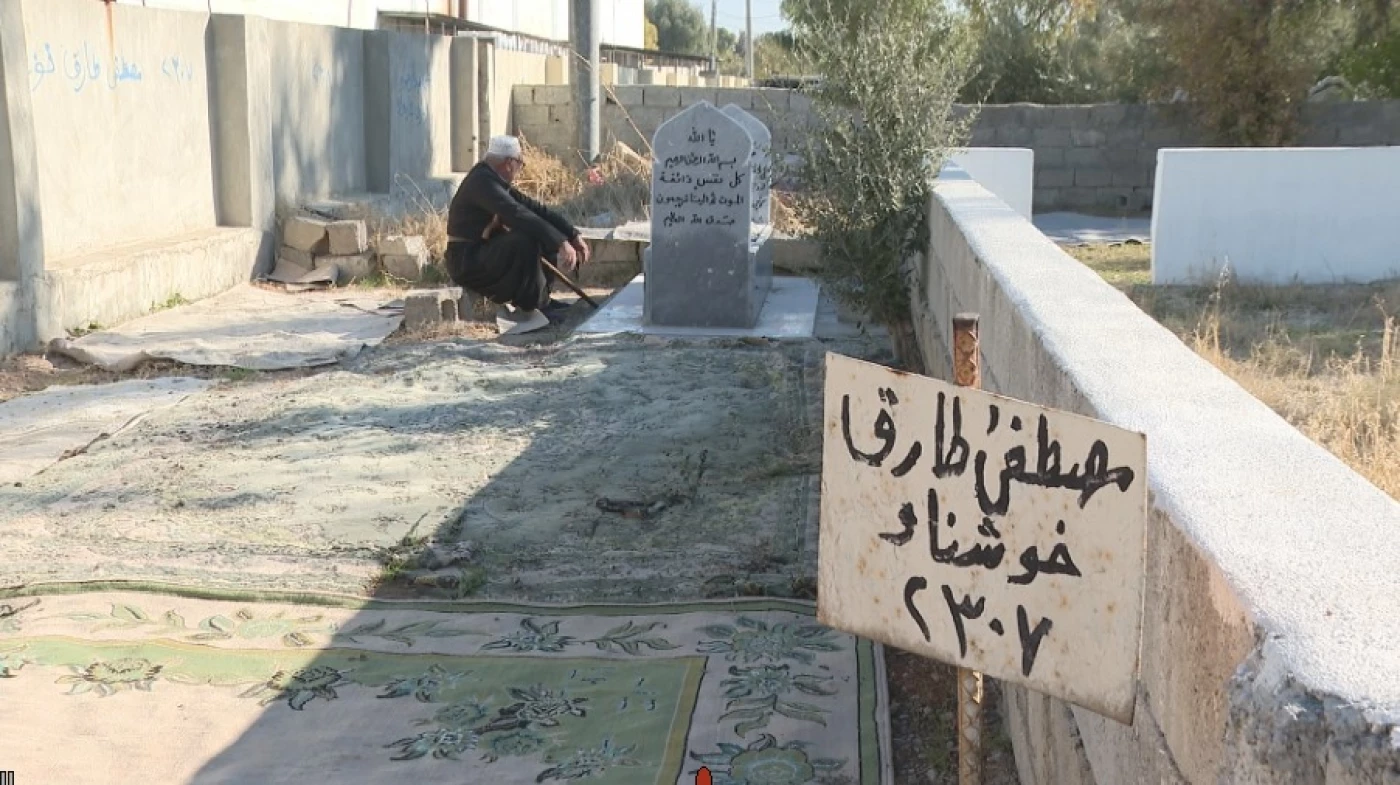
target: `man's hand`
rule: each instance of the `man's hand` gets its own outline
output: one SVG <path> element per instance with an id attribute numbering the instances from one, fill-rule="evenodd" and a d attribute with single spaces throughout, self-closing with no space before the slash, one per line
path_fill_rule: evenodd
<path id="1" fill-rule="evenodd" d="M 571 244 L 567 243 L 560 246 L 557 256 L 559 264 L 571 271 L 577 269 L 578 265 L 578 257 L 576 252 Z"/>
<path id="2" fill-rule="evenodd" d="M 590 248 L 581 236 L 576 236 L 568 242 L 578 254 L 580 258 L 580 264 L 584 264 L 589 261 L 591 254 Z"/>
<path id="3" fill-rule="evenodd" d="M 496 229 L 500 228 L 504 228 L 504 226 L 499 215 L 494 215 L 492 220 L 483 232 L 482 237 L 483 241 L 490 239 Z"/>

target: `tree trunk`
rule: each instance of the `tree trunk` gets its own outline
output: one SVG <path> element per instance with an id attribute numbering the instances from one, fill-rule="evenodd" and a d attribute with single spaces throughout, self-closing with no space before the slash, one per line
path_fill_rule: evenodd
<path id="1" fill-rule="evenodd" d="M 906 320 L 885 325 L 890 335 L 898 366 L 902 370 L 912 373 L 922 375 L 926 372 L 924 360 L 912 322 Z"/>

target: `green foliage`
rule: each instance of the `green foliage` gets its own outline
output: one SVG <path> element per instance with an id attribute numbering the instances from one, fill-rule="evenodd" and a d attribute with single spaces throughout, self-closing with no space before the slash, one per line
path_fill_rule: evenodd
<path id="1" fill-rule="evenodd" d="M 700 11 L 686 0 L 645 0 L 645 19 L 656 26 L 658 47 L 663 51 L 684 54 L 705 54 L 709 52 L 709 27 Z"/>
<path id="2" fill-rule="evenodd" d="M 822 272 L 833 294 L 891 328 L 903 362 L 918 363 L 904 336 L 911 335 L 911 306 L 906 261 L 924 247 L 930 182 L 951 149 L 965 144 L 972 116 L 954 117 L 953 104 L 968 75 L 976 52 L 969 30 L 938 0 L 886 0 L 870 3 L 845 0 L 802 0 L 795 32 L 822 81 L 812 92 L 815 121 L 807 133 L 802 178 L 811 193 L 799 209 L 799 219 L 813 230 L 823 258 Z"/>
<path id="3" fill-rule="evenodd" d="M 1386 34 L 1360 43 L 1344 53 L 1339 58 L 1338 71 L 1351 85 L 1360 97 L 1372 99 L 1400 99 L 1400 28 Z"/>
<path id="4" fill-rule="evenodd" d="M 812 74 L 812 67 L 799 50 L 795 37 L 788 30 L 759 35 L 755 39 L 754 61 L 755 77 L 760 78 L 782 76 L 799 76 Z"/>
<path id="5" fill-rule="evenodd" d="M 965 9 L 981 43 L 976 71 L 961 97 L 968 103 L 1085 103 L 1103 101 L 1142 101 L 1161 83 L 1165 61 L 1153 38 L 1154 30 L 1130 22 L 1135 0 L 965 0 Z"/>

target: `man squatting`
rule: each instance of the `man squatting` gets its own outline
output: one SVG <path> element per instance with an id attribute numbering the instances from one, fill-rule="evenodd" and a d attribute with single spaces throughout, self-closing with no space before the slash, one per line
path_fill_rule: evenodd
<path id="1" fill-rule="evenodd" d="M 471 169 L 451 201 L 448 217 L 448 242 L 445 259 L 448 273 L 457 285 L 479 294 L 500 306 L 511 305 L 517 313 L 506 317 L 533 330 L 548 323 L 544 317 L 559 318 L 568 305 L 552 299 L 550 293 L 556 275 L 539 262 L 542 256 L 561 269 L 573 270 L 589 259 L 590 251 L 575 227 L 556 211 L 521 193 L 512 184 L 524 166 L 519 140 L 509 135 L 492 137 L 485 158 Z"/>

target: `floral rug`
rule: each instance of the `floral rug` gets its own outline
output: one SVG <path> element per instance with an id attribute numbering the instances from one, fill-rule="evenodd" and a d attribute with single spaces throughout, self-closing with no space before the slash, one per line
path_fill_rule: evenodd
<path id="1" fill-rule="evenodd" d="M 672 605 L 553 606 L 439 601 L 374 601 L 326 595 L 254 595 L 148 586 L 64 585 L 9 591 L 0 600 L 0 766 L 14 771 L 16 783 L 110 784 L 135 774 L 150 783 L 316 782 L 693 783 L 703 765 L 716 785 L 884 785 L 890 781 L 886 698 L 879 645 L 818 625 L 812 604 L 782 599 Z"/>

